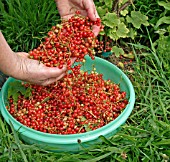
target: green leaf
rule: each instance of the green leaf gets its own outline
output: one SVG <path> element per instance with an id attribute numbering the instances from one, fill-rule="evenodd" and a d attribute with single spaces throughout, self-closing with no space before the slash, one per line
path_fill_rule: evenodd
<path id="1" fill-rule="evenodd" d="M 168 31 L 164 29 L 158 29 L 154 32 L 157 33 L 160 35 L 163 35 Z M 155 27 L 156 29 L 156 26 Z"/>
<path id="2" fill-rule="evenodd" d="M 157 21 L 155 28 L 158 28 L 160 25 L 165 24 L 170 24 L 170 16 L 165 16 L 161 18 Z"/>
<path id="3" fill-rule="evenodd" d="M 167 30 L 169 33 L 170 36 L 170 24 L 167 28 Z"/>
<path id="4" fill-rule="evenodd" d="M 159 5 L 164 7 L 165 9 L 170 10 L 170 2 L 167 2 L 167 3 L 163 1 L 158 1 L 158 3 Z"/>
<path id="5" fill-rule="evenodd" d="M 164 56 L 165 59 L 167 57 L 165 56 L 170 54 L 170 47 L 169 49 L 170 41 L 170 36 L 161 36 L 157 41 L 157 49 L 158 53 L 159 53 Z M 169 58 L 168 56 L 167 58 Z"/>
<path id="6" fill-rule="evenodd" d="M 109 152 L 99 156 L 86 160 L 83 160 L 83 162 L 96 162 L 106 158 L 107 157 L 111 155 L 116 152 L 116 153 L 121 151 L 119 151 L 119 148 L 117 148 L 113 147 L 112 149 L 113 150 Z"/>
<path id="7" fill-rule="evenodd" d="M 103 23 L 107 26 L 111 28 L 114 28 L 115 26 L 119 26 L 117 25 L 121 22 L 120 21 L 117 16 L 116 13 L 107 13 L 103 18 Z"/>
<path id="8" fill-rule="evenodd" d="M 123 16 L 126 16 L 128 14 L 128 10 L 124 9 L 126 10 L 123 10 L 119 13 Z"/>
<path id="9" fill-rule="evenodd" d="M 14 135 L 15 142 L 18 147 L 21 154 L 22 159 L 23 157 L 23 162 L 28 162 L 27 158 L 25 154 L 22 149 L 18 135 L 14 128 L 14 127 L 11 121 L 9 119 L 9 123 L 11 128 Z"/>
<path id="10" fill-rule="evenodd" d="M 117 57 L 118 57 L 123 54 L 124 54 L 124 52 L 122 48 L 118 48 L 117 46 L 113 46 L 111 51 L 116 54 L 114 55 Z"/>
<path id="11" fill-rule="evenodd" d="M 24 93 L 25 89 L 26 91 L 25 87 L 23 87 L 20 81 L 14 81 L 16 82 L 12 82 L 9 84 L 8 93 L 8 97 L 9 99 L 12 95 L 13 100 L 14 98 L 14 102 L 15 104 L 18 100 L 18 96 L 20 95 L 19 92 Z"/>
<path id="12" fill-rule="evenodd" d="M 112 0 L 104 0 L 106 7 L 108 7 L 110 10 L 112 8 L 113 2 Z"/>
<path id="13" fill-rule="evenodd" d="M 113 40 L 117 40 L 122 37 L 123 38 L 127 37 L 129 32 L 129 29 L 125 27 L 127 26 L 122 22 L 123 23 L 119 23 L 117 27 L 116 26 L 112 28 L 109 28 L 107 32 L 107 36 L 108 36 Z"/>
<path id="14" fill-rule="evenodd" d="M 110 141 L 112 140 L 110 140 L 104 136 L 102 134 L 101 136 L 100 134 L 99 139 L 103 140 L 101 141 L 111 146 L 112 146 L 116 145 Z"/>
<path id="15" fill-rule="evenodd" d="M 149 24 L 147 20 L 148 20 L 148 17 L 144 15 L 139 11 L 132 11 L 131 13 L 131 17 L 127 16 L 127 18 L 126 18 L 128 23 L 132 23 L 135 28 L 139 29 L 143 23 L 144 26 L 148 26 Z"/>
<path id="16" fill-rule="evenodd" d="M 129 33 L 129 30 L 123 22 L 119 24 L 118 27 L 116 34 L 119 36 L 117 37 L 122 37 L 123 38 L 127 37 L 127 33 Z"/>
<path id="17" fill-rule="evenodd" d="M 98 8 L 97 6 L 97 11 L 100 17 L 102 17 L 106 14 L 107 10 L 106 8 L 102 8 L 100 5 Z"/>
<path id="18" fill-rule="evenodd" d="M 31 88 L 27 88 L 23 86 L 21 81 L 13 81 L 15 82 L 11 82 L 9 85 L 8 92 L 8 98 L 12 97 L 14 101 L 14 103 L 17 103 L 19 95 L 21 94 L 25 96 L 25 97 L 29 97 L 31 94 Z"/>
<path id="19" fill-rule="evenodd" d="M 155 145 L 170 145 L 170 139 L 165 139 L 163 140 L 162 140 L 158 142 L 154 142 Z"/>
<path id="20" fill-rule="evenodd" d="M 131 28 L 130 27 L 129 34 L 128 32 L 127 36 L 133 39 L 137 36 L 137 32 L 133 30 L 135 29 Z"/>
<path id="21" fill-rule="evenodd" d="M 105 35 L 105 31 L 103 30 L 102 32 L 101 30 L 99 34 L 101 35 Z"/>
<path id="22" fill-rule="evenodd" d="M 3 14 L 5 12 L 4 5 L 0 0 L 0 10 Z"/>
<path id="23" fill-rule="evenodd" d="M 24 95 L 25 98 L 27 98 L 31 96 L 32 95 L 31 91 L 32 93 L 32 89 L 29 87 L 28 87 L 25 92 Z"/>
<path id="24" fill-rule="evenodd" d="M 145 46 L 139 43 L 136 44 L 130 43 L 127 44 L 134 46 L 136 50 L 137 49 L 141 49 L 139 50 L 144 49 L 148 51 L 151 49 L 147 46 Z"/>
<path id="25" fill-rule="evenodd" d="M 118 40 L 119 38 L 117 34 L 116 33 L 116 28 L 117 27 L 108 29 L 107 36 L 108 36 L 113 40 Z"/>

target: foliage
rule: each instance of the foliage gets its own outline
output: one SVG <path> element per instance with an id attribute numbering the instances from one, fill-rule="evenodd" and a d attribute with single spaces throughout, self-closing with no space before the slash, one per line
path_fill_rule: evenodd
<path id="1" fill-rule="evenodd" d="M 142 12 L 138 11 L 132 11 L 131 13 L 131 17 L 127 16 L 127 22 L 132 23 L 135 28 L 140 29 L 140 28 L 143 23 L 144 26 L 148 26 L 149 24 L 147 20 L 149 19 L 144 15 L 140 13 Z"/>
<path id="2" fill-rule="evenodd" d="M 170 1 L 164 0 L 145 0 L 143 1 L 134 1 L 135 8 L 139 8 L 140 11 L 147 16 L 148 16 L 148 20 L 150 24 L 150 25 L 148 28 L 148 29 L 150 32 L 150 36 L 153 41 L 156 41 L 159 37 L 159 35 L 154 33 L 161 33 L 165 32 L 165 26 L 168 26 L 168 17 L 170 13 L 168 10 L 169 2 Z M 145 33 L 147 33 L 146 29 L 144 28 L 142 28 L 142 32 L 140 31 L 137 33 L 141 35 L 143 39 L 141 41 L 145 43 L 145 44 L 147 43 L 149 39 Z"/>
<path id="3" fill-rule="evenodd" d="M 0 20 L 1 18 L 0 28 L 2 31 L 7 41 L 11 47 L 14 51 L 27 51 L 27 52 L 31 49 L 39 45 L 39 39 L 43 37 L 52 25 L 56 24 L 56 22 L 59 18 L 59 15 L 57 10 L 56 9 L 56 5 L 54 1 L 38 0 L 33 0 L 35 1 L 29 0 L 25 1 L 17 0 L 2 0 L 4 1 L 0 1 Z"/>
<path id="4" fill-rule="evenodd" d="M 134 8 L 140 11 L 140 12 L 148 17 L 148 22 L 151 24 L 156 24 L 157 20 L 158 22 L 159 17 L 162 13 L 162 7 L 158 5 L 159 0 L 145 0 L 139 1 L 135 0 L 137 1 L 133 1 L 134 6 L 130 6 L 130 9 L 133 9 Z"/>
<path id="5" fill-rule="evenodd" d="M 167 77 L 170 76 L 170 57 L 168 57 L 170 54 L 170 2 L 159 1 L 158 4 L 163 7 L 164 7 L 164 13 L 163 11 L 160 17 L 156 23 L 156 25 L 154 27 L 155 33 L 157 33 L 159 35 L 157 40 L 154 42 L 154 46 L 156 52 L 157 50 L 157 54 L 160 59 L 161 56 L 161 60 L 162 68 L 164 68 L 167 72 Z"/>
<path id="6" fill-rule="evenodd" d="M 170 57 L 167 56 L 170 56 L 170 35 L 168 36 L 163 36 L 158 39 L 157 43 L 157 47 L 158 57 L 162 56 L 161 57 L 160 59 L 161 59 L 162 68 L 164 68 L 167 72 L 166 77 L 169 78 L 170 74 Z M 169 80 L 169 84 L 170 86 L 170 82 Z"/>
<path id="7" fill-rule="evenodd" d="M 103 32 L 99 33 L 102 35 L 104 35 L 104 37 L 108 37 L 112 40 L 112 44 L 115 46 L 118 46 L 118 40 L 125 39 L 123 38 L 128 38 L 134 40 L 137 35 L 137 30 L 141 28 L 141 26 L 149 26 L 148 17 L 143 14 L 139 11 L 131 10 L 129 10 L 128 6 L 133 4 L 131 3 L 133 2 L 126 0 L 120 1 L 114 0 L 116 1 L 108 0 L 106 1 L 102 0 L 98 0 L 100 1 L 95 1 L 96 7 L 97 5 L 97 10 L 100 16 L 105 27 Z M 115 53 L 115 47 L 114 47 L 112 51 L 118 58 L 122 52 L 118 55 L 118 53 Z"/>
<path id="8" fill-rule="evenodd" d="M 166 29 L 166 28 L 169 29 L 170 21 L 170 2 L 159 1 L 158 4 L 163 7 L 164 7 L 164 11 L 161 15 L 159 19 L 156 23 L 155 28 L 154 26 L 155 29 L 162 28 L 162 27 Z"/>
<path id="9" fill-rule="evenodd" d="M 118 48 L 117 46 L 113 46 L 112 48 L 112 52 L 114 52 L 116 57 L 120 57 L 119 56 L 124 54 L 124 52 L 122 48 Z"/>
<path id="10" fill-rule="evenodd" d="M 21 94 L 24 95 L 25 99 L 26 98 L 30 97 L 32 93 L 31 92 L 31 88 L 27 87 L 29 88 L 26 88 L 23 86 L 21 81 L 14 81 L 16 82 L 11 82 L 8 90 L 8 98 L 12 97 L 12 98 L 14 101 L 14 103 L 17 103 L 19 95 Z"/>

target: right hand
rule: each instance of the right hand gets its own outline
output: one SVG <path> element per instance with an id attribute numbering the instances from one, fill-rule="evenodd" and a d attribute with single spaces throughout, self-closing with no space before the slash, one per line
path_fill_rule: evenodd
<path id="1" fill-rule="evenodd" d="M 75 13 L 75 11 L 79 10 L 82 15 L 87 16 L 91 19 L 89 20 L 96 21 L 98 17 L 99 19 L 99 16 L 94 3 L 93 0 L 61 0 L 63 1 L 59 0 L 55 0 L 57 5 L 58 10 L 60 15 L 63 19 L 68 19 L 74 15 Z M 93 31 L 96 37 L 99 34 L 100 30 L 100 26 L 98 26 L 94 25 L 93 27 Z"/>

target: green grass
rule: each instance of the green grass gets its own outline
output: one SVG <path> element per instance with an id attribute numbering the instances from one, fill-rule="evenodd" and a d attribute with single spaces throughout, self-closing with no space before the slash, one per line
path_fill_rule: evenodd
<path id="1" fill-rule="evenodd" d="M 156 23 L 162 15 L 164 10 L 164 8 L 158 5 L 158 1 L 160 0 L 142 0 L 138 1 L 135 1 L 133 2 L 134 6 L 133 5 L 129 7 L 132 8 L 132 7 L 136 10 L 138 10 L 143 14 L 148 17 L 148 21 L 150 25 L 149 27 L 148 27 L 150 31 L 150 35 L 152 38 L 152 39 L 156 40 L 158 36 L 159 35 L 155 34 L 154 28 L 154 24 L 156 24 Z M 142 25 L 141 30 L 139 30 L 137 34 L 138 34 L 139 38 L 142 42 L 146 44 L 148 40 L 148 35 L 146 33 L 145 26 L 144 28 Z"/>
<path id="2" fill-rule="evenodd" d="M 124 162 L 165 162 L 170 160 L 170 81 L 170 69 L 168 65 L 170 65 L 169 52 L 161 43 L 162 41 L 155 46 L 150 37 L 149 31 L 146 35 L 150 38 L 149 42 L 150 46 L 145 54 L 138 44 L 130 44 L 135 54 L 135 62 L 133 63 L 134 73 L 127 73 L 134 86 L 136 95 L 136 103 L 133 111 L 126 123 L 118 133 L 109 139 L 101 138 L 104 143 L 95 145 L 81 153 L 76 154 L 66 153 L 56 153 L 43 150 L 34 145 L 27 145 L 20 140 L 16 131 L 4 121 L 3 117 L 0 115 L 0 162 L 57 162 L 97 162 L 95 161 L 104 162 L 112 162 L 117 161 Z M 41 37 L 58 19 L 58 15 L 53 2 L 50 3 L 45 0 L 34 0 L 34 6 L 30 0 L 25 1 L 13 0 L 4 0 L 0 2 L 1 10 L 3 7 L 3 3 L 5 9 L 4 14 L 0 14 L 0 21 L 1 19 L 0 27 L 10 44 L 13 50 L 28 50 L 36 46 L 40 40 L 34 37 Z M 11 2 L 12 6 L 10 10 L 7 2 Z M 13 13 L 19 13 L 20 9 L 23 14 L 19 15 Z M 164 40 L 164 46 L 169 41 Z M 26 17 L 29 13 L 33 17 Z M 17 6 L 20 4 L 22 8 Z M 40 8 L 36 8 L 38 4 Z M 32 7 L 29 8 L 30 3 Z"/>
<path id="3" fill-rule="evenodd" d="M 56 11 L 56 6 L 55 1 L 39 0 L 29 0 L 25 1 L 17 0 L 2 0 L 0 3 L 0 19 L 2 20 L 0 24 L 0 28 L 2 31 L 9 44 L 12 48 L 15 51 L 19 51 L 23 50 L 28 52 L 30 50 L 39 45 L 40 41 L 40 40 L 52 26 L 52 25 L 56 25 L 57 21 L 59 21 L 59 15 L 57 9 Z"/>

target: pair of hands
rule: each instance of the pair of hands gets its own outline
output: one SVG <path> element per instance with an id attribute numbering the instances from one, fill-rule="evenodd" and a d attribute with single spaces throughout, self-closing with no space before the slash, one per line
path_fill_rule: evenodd
<path id="1" fill-rule="evenodd" d="M 16 69 L 15 74 L 12 75 L 14 78 L 29 82 L 36 84 L 43 85 L 45 86 L 50 84 L 64 77 L 65 73 L 67 69 L 68 68 L 64 67 L 60 69 L 56 67 L 47 67 L 43 64 L 38 62 L 39 61 L 33 60 L 28 58 L 28 54 L 23 52 L 18 52 L 14 55 L 16 55 Z M 81 11 L 81 15 L 87 16 L 93 21 L 95 21 L 99 17 L 94 4 L 93 0 L 55 0 L 56 2 L 57 7 L 60 14 L 61 18 L 67 19 L 74 15 L 75 11 L 77 10 Z M 97 36 L 100 30 L 100 26 L 94 26 L 93 29 L 94 34 Z M 74 63 L 75 59 L 76 58 L 72 58 L 72 64 Z"/>

